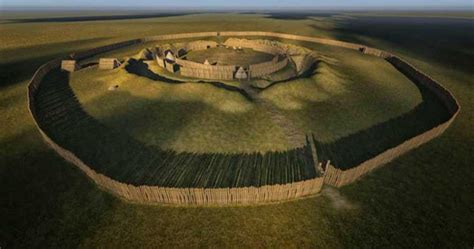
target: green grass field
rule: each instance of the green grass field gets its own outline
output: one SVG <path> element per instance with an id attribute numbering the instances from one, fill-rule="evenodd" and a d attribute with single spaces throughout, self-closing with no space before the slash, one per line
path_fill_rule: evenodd
<path id="1" fill-rule="evenodd" d="M 296 248 L 398 248 L 402 247 L 435 248 L 470 248 L 474 243 L 472 235 L 474 221 L 472 206 L 474 202 L 473 187 L 472 150 L 474 146 L 472 54 L 474 39 L 471 19 L 420 17 L 416 21 L 402 17 L 351 16 L 339 14 L 293 19 L 268 15 L 236 14 L 189 15 L 155 18 L 86 21 L 72 22 L 67 20 L 26 22 L 11 20 L 0 23 L 0 114 L 3 119 L 0 128 L 0 246 L 7 248 L 61 248 L 174 247 L 189 248 L 198 247 L 229 248 L 245 247 L 262 248 L 273 247 Z M 249 207 L 193 208 L 136 205 L 123 202 L 101 190 L 84 175 L 46 146 L 27 112 L 26 86 L 35 69 L 47 60 L 75 51 L 128 39 L 167 33 L 216 30 L 264 30 L 332 38 L 371 45 L 397 53 L 447 87 L 461 103 L 461 113 L 444 135 L 377 170 L 356 183 L 339 189 L 326 189 L 321 196 L 280 204 Z M 329 60 L 347 54 L 323 47 L 326 59 L 312 79 L 302 79 L 288 86 L 276 85 L 261 93 L 272 102 L 304 127 L 318 131 L 323 142 L 342 135 L 350 129 L 356 131 L 410 110 L 421 100 L 421 93 L 386 65 L 371 59 Z M 160 96 L 160 101 L 176 101 L 205 103 L 203 108 L 207 113 L 249 112 L 254 108 L 235 93 L 222 92 L 211 85 L 192 85 L 193 91 L 186 92 L 181 85 L 170 86 L 132 75 L 114 76 L 115 71 L 94 72 L 92 68 L 76 74 L 97 74 L 96 81 L 73 86 L 86 106 L 102 99 L 106 88 L 105 81 L 119 79 L 121 86 L 116 97 L 152 102 L 143 87 Z M 125 126 L 111 116 L 107 117 L 107 108 L 120 108 L 120 101 L 114 102 L 111 96 L 109 106 L 86 109 L 113 125 Z M 141 137 L 162 146 L 182 147 L 172 134 L 167 138 Z M 328 89 L 326 94 L 302 94 L 299 88 L 303 88 Z M 127 114 L 128 106 L 122 107 L 121 117 L 134 116 L 139 105 L 131 105 L 131 112 Z M 232 106 L 214 103 L 215 99 L 223 98 L 225 93 Z M 245 144 L 242 148 L 263 146 L 265 138 L 263 134 L 260 142 Z M 344 110 L 324 117 L 316 114 L 327 113 L 336 108 Z M 152 131 L 162 129 L 157 126 L 134 128 Z M 378 74 L 373 65 L 386 69 L 384 74 Z M 95 84 L 96 91 L 87 92 L 87 85 Z M 202 96 L 193 92 L 215 92 L 209 96 Z M 314 119 L 323 119 L 330 127 L 319 124 Z M 402 84 L 387 84 L 388 80 Z M 349 123 L 359 123 L 356 128 Z M 180 127 L 180 133 L 187 129 Z"/>
<path id="2" fill-rule="evenodd" d="M 76 154 L 96 171 L 119 181 L 137 185 L 150 185 L 172 187 L 207 187 L 205 188 L 259 186 L 290 183 L 313 178 L 318 175 L 315 171 L 311 151 L 309 145 L 291 149 L 284 152 L 246 153 L 231 152 L 225 153 L 197 153 L 193 151 L 179 153 L 154 146 L 150 146 L 129 136 L 126 131 L 131 129 L 131 125 L 118 128 L 104 126 L 101 120 L 97 120 L 82 109 L 68 83 L 68 74 L 55 69 L 47 75 L 43 81 L 35 100 L 40 125 L 56 142 Z M 145 124 L 146 120 L 134 119 L 132 123 Z M 147 105 L 143 106 L 143 101 L 134 101 L 143 108 L 150 109 Z M 190 106 L 185 104 L 180 111 L 185 112 Z M 155 117 L 157 121 L 166 120 L 168 117 Z M 171 103 L 170 106 L 179 105 L 181 103 Z"/>
<path id="3" fill-rule="evenodd" d="M 110 71 L 90 68 L 71 74 L 71 86 L 86 112 L 105 125 L 131 135 L 143 143 L 177 151 L 200 152 L 223 152 L 227 153 L 284 150 L 291 148 L 281 127 L 273 123 L 263 107 L 244 97 L 240 92 L 227 90 L 208 84 L 197 83 L 173 84 L 136 76 L 121 68 Z M 321 61 L 311 77 L 289 81 L 271 87 L 261 92 L 262 98 L 273 104 L 295 124 L 303 134 L 314 133 L 315 137 L 322 141 L 332 141 L 343 136 L 356 132 L 408 112 L 421 102 L 421 96 L 416 86 L 382 59 L 343 49 L 331 49 L 327 47 L 314 47 L 320 53 Z M 110 85 L 119 85 L 119 90 L 112 92 L 107 90 Z M 347 121 L 338 123 L 346 117 Z"/>

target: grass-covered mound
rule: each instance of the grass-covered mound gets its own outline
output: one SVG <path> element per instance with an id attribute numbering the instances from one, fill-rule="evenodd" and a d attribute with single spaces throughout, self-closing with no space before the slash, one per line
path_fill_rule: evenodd
<path id="1" fill-rule="evenodd" d="M 69 74 L 56 68 L 48 74 L 43 81 L 34 103 L 37 108 L 38 123 L 54 141 L 75 154 L 85 163 L 95 171 L 118 181 L 135 185 L 146 185 L 170 187 L 207 188 L 242 187 L 283 184 L 311 179 L 319 175 L 315 169 L 309 144 L 283 152 L 251 153 L 212 153 L 178 152 L 147 145 L 126 134 L 126 129 L 118 129 L 105 126 L 83 110 L 69 85 Z M 136 119 L 134 123 L 141 121 Z"/>
<path id="2" fill-rule="evenodd" d="M 421 102 L 421 95 L 418 88 L 408 79 L 383 59 L 372 56 L 363 55 L 355 51 L 325 46 L 323 47 L 313 46 L 319 55 L 319 60 L 312 74 L 288 82 L 278 83 L 273 85 L 261 92 L 262 97 L 279 107 L 295 123 L 299 124 L 303 130 L 312 132 L 318 140 L 328 142 L 369 127 L 408 112 Z"/>
<path id="3" fill-rule="evenodd" d="M 147 144 L 177 151 L 200 152 L 222 152 L 226 153 L 280 151 L 292 148 L 285 135 L 285 128 L 274 122 L 265 107 L 248 98 L 239 88 L 238 82 L 234 83 L 234 89 L 213 83 L 183 83 L 156 78 L 147 75 L 130 73 L 123 68 L 107 71 L 90 68 L 76 72 L 71 75 L 71 85 L 79 100 L 87 112 L 107 126 L 121 130 Z M 340 49 L 318 51 L 320 61 L 312 74 L 306 77 L 276 84 L 260 92 L 259 97 L 275 106 L 303 134 L 313 133 L 318 140 L 330 141 L 372 126 L 407 112 L 416 106 L 422 100 L 419 91 L 412 83 L 383 60 L 378 58 Z M 158 68 L 153 61 L 146 64 L 153 72 Z M 112 85 L 119 85 L 118 89 L 112 92 L 107 90 Z"/>
<path id="4" fill-rule="evenodd" d="M 178 151 L 207 152 L 249 152 L 279 150 L 286 150 L 289 146 L 281 128 L 273 124 L 262 107 L 255 105 L 239 92 L 230 90 L 206 83 L 170 83 L 152 80 L 146 77 L 140 77 L 120 69 L 109 71 L 100 71 L 95 68 L 91 68 L 86 70 L 73 73 L 71 79 L 71 85 L 78 98 L 87 112 L 107 126 L 117 128 L 147 144 Z M 107 90 L 109 85 L 119 85 L 118 89 L 112 92 Z"/>

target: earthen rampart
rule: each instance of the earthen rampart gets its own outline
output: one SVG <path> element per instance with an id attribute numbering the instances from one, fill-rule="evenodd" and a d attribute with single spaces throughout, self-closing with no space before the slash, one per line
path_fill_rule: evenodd
<path id="1" fill-rule="evenodd" d="M 372 170 L 425 143 L 442 134 L 451 124 L 459 112 L 460 106 L 452 94 L 437 82 L 402 59 L 390 53 L 361 45 L 326 39 L 268 32 L 206 32 L 155 36 L 113 44 L 77 53 L 45 63 L 34 74 L 28 86 L 28 107 L 37 128 L 42 135 L 46 143 L 62 157 L 76 166 L 98 185 L 103 188 L 126 200 L 141 203 L 157 203 L 187 205 L 221 205 L 252 204 L 268 202 L 289 200 L 310 195 L 317 194 L 321 189 L 323 182 L 330 185 L 341 186 L 351 183 L 355 181 Z M 157 186 L 136 186 L 119 182 L 107 176 L 95 172 L 92 167 L 86 164 L 72 152 L 58 145 L 43 129 L 36 112 L 35 99 L 45 76 L 52 70 L 60 69 L 62 60 L 80 60 L 115 49 L 147 41 L 217 36 L 217 33 L 221 36 L 256 36 L 273 37 L 318 43 L 352 49 L 368 54 L 384 58 L 398 70 L 424 86 L 437 96 L 449 111 L 450 116 L 448 120 L 427 131 L 417 135 L 390 149 L 348 170 L 340 170 L 326 162 L 324 177 L 318 177 L 313 179 L 281 185 L 273 185 L 258 187 L 230 188 L 169 188 Z"/>

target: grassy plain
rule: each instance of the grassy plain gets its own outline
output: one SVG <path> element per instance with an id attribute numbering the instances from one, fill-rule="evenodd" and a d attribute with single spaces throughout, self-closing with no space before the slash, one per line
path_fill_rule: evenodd
<path id="1" fill-rule="evenodd" d="M 474 41 L 472 20 L 459 18 L 421 18 L 423 23 L 400 17 L 356 17 L 325 15 L 308 16 L 296 19 L 257 15 L 228 15 L 214 14 L 126 20 L 73 22 L 65 20 L 34 22 L 9 21 L 0 25 L 0 115 L 2 119 L 0 137 L 0 246 L 7 248 L 182 247 L 221 247 L 354 248 L 380 247 L 387 248 L 413 247 L 426 248 L 470 248 L 474 243 L 472 235 L 474 220 L 472 213 L 474 172 L 472 168 L 474 140 L 473 121 L 474 105 L 473 100 L 472 53 Z M 460 102 L 462 111 L 452 126 L 443 136 L 400 158 L 356 183 L 338 190 L 327 189 L 322 196 L 277 205 L 219 208 L 181 208 L 135 205 L 123 202 L 100 190 L 81 173 L 63 160 L 46 146 L 34 126 L 26 108 L 26 85 L 34 70 L 48 59 L 81 49 L 89 48 L 117 41 L 160 33 L 189 32 L 200 30 L 266 30 L 334 38 L 377 46 L 399 54 L 440 82 L 454 93 Z M 342 198 L 347 205 L 340 205 Z M 378 95 L 372 91 L 366 95 Z"/>

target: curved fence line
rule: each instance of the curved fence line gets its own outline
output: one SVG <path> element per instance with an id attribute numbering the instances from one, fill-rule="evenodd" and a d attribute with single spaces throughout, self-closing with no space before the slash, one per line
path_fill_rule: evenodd
<path id="1" fill-rule="evenodd" d="M 248 70 L 249 78 L 255 78 L 260 77 L 274 73 L 282 69 L 288 65 L 288 57 L 283 58 L 281 61 L 278 61 L 279 55 L 284 53 L 284 49 L 277 45 L 270 45 L 265 43 L 257 42 L 253 40 L 239 39 L 228 39 L 224 44 L 224 45 L 236 48 L 237 47 L 252 48 L 253 50 L 277 55 L 272 60 L 260 63 L 248 65 Z M 215 65 L 207 64 L 176 58 L 175 63 L 180 66 L 179 69 L 181 75 L 188 77 L 209 79 L 226 80 L 231 80 L 235 79 L 235 74 L 241 65 Z M 207 42 L 198 40 L 193 42 L 185 43 L 179 43 L 175 48 L 173 52 L 178 55 L 178 48 L 183 47 L 187 50 L 189 50 L 189 45 L 194 43 L 196 44 L 192 50 L 204 50 L 213 47 L 217 47 L 217 42 Z M 168 71 L 175 72 L 172 62 L 169 66 L 162 51 L 165 49 L 157 49 L 156 59 L 159 66 L 168 70 Z"/>
<path id="2" fill-rule="evenodd" d="M 278 62 L 274 60 L 257 64 L 255 64 L 249 65 L 249 70 L 251 78 L 252 77 L 260 77 L 262 76 L 271 74 L 276 72 L 282 69 L 288 65 L 288 57 L 286 57 L 282 60 Z"/>
<path id="3" fill-rule="evenodd" d="M 265 53 L 274 54 L 285 54 L 285 50 L 282 48 L 278 46 L 273 45 L 260 42 L 256 42 L 251 40 L 241 39 L 228 39 L 228 40 L 224 42 L 224 45 L 232 47 L 244 47 L 253 49 L 253 50 Z"/>
<path id="4" fill-rule="evenodd" d="M 83 162 L 73 153 L 61 147 L 40 130 L 47 144 L 56 151 L 59 155 L 79 168 L 90 178 L 97 184 L 120 197 L 130 201 L 142 203 L 161 203 L 165 204 L 198 205 L 253 204 L 288 200 L 310 195 L 317 194 L 323 186 L 323 177 L 292 183 L 280 185 L 280 184 L 257 187 L 223 188 L 174 188 L 142 185 L 136 186 L 119 182 L 104 175 L 96 172 Z"/>
<path id="5" fill-rule="evenodd" d="M 385 58 L 398 70 L 409 77 L 415 80 L 426 87 L 439 98 L 447 109 L 450 115 L 449 119 L 433 128 L 407 140 L 395 147 L 389 149 L 362 163 L 355 167 L 345 170 L 338 169 L 331 165 L 328 165 L 325 172 L 325 183 L 335 186 L 342 186 L 351 183 L 355 181 L 372 170 L 393 160 L 403 154 L 441 135 L 450 125 L 459 113 L 460 107 L 457 101 L 450 92 L 435 81 L 407 62 L 393 55 L 392 57 Z"/>
<path id="6" fill-rule="evenodd" d="M 147 185 L 136 186 L 119 182 L 95 171 L 87 165 L 72 152 L 60 146 L 46 134 L 37 121 L 39 117 L 37 117 L 34 104 L 35 100 L 35 96 L 45 75 L 50 71 L 59 67 L 62 59 L 66 59 L 70 57 L 66 57 L 51 61 L 41 66 L 35 73 L 28 87 L 28 94 L 29 108 L 37 127 L 46 143 L 63 158 L 76 166 L 98 185 L 112 193 L 126 200 L 141 203 L 155 203 L 189 205 L 220 205 L 253 204 L 288 200 L 319 193 L 323 183 L 323 177 L 297 182 L 285 184 L 268 185 L 259 187 L 221 188 L 174 188 L 155 186 L 145 186 Z"/>
<path id="7" fill-rule="evenodd" d="M 66 57 L 53 60 L 41 66 L 34 74 L 28 86 L 28 102 L 29 110 L 34 120 L 35 125 L 42 135 L 46 143 L 62 157 L 76 166 L 97 184 L 105 189 L 126 200 L 142 203 L 157 203 L 191 205 L 219 205 L 252 204 L 266 202 L 288 200 L 319 193 L 324 183 L 336 186 L 341 186 L 353 182 L 373 169 L 386 163 L 406 152 L 440 135 L 448 128 L 459 112 L 460 108 L 457 101 L 450 92 L 435 81 L 417 69 L 401 59 L 387 52 L 362 45 L 326 39 L 270 32 L 250 32 L 210 32 L 177 34 L 156 36 L 122 42 L 72 54 Z M 122 47 L 149 41 L 217 36 L 266 36 L 312 42 L 358 50 L 364 53 L 381 57 L 386 59 L 398 70 L 423 84 L 438 97 L 450 112 L 451 116 L 447 121 L 394 147 L 355 167 L 347 170 L 340 170 L 327 163 L 324 176 L 308 180 L 281 185 L 270 185 L 259 187 L 227 188 L 169 188 L 157 186 L 136 186 L 119 182 L 96 172 L 82 161 L 72 152 L 55 143 L 44 131 L 38 122 L 39 118 L 36 113 L 35 104 L 35 97 L 45 75 L 50 71 L 60 67 L 62 59 L 82 59 Z"/>
<path id="8" fill-rule="evenodd" d="M 236 66 L 234 65 L 209 65 L 193 61 L 180 59 L 177 59 L 175 60 L 177 64 L 184 67 L 200 69 L 209 70 L 228 71 L 234 72 Z"/>
<path id="9" fill-rule="evenodd" d="M 218 43 L 213 41 L 192 41 L 194 42 L 185 43 L 183 47 L 187 50 L 203 50 L 209 48 L 214 48 L 218 46 Z"/>

